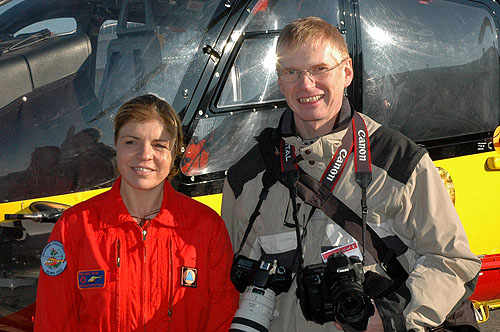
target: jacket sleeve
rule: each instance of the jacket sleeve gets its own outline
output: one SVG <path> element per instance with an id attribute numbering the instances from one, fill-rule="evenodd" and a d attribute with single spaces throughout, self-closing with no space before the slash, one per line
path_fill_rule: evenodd
<path id="1" fill-rule="evenodd" d="M 406 322 L 406 328 L 421 331 L 425 325 L 436 326 L 441 324 L 455 307 L 472 294 L 481 265 L 480 260 L 471 252 L 466 234 L 453 204 L 431 159 L 426 153 L 417 165 L 405 187 L 396 199 L 402 204 L 397 204 L 393 227 L 397 234 L 404 238 L 410 240 L 416 255 L 416 264 L 410 268 L 409 275 L 406 285 L 411 295 L 408 303 L 403 312 Z"/>
<path id="2" fill-rule="evenodd" d="M 76 274 L 72 254 L 73 246 L 69 235 L 66 226 L 64 214 L 58 221 L 52 231 L 47 245 L 42 253 L 40 273 L 37 290 L 35 324 L 34 332 L 53 331 L 68 331 L 75 332 L 79 331 L 77 318 L 76 287 Z"/>
<path id="3" fill-rule="evenodd" d="M 234 287 L 229 277 L 233 257 L 229 237 L 227 231 L 221 218 L 216 214 L 217 220 L 210 236 L 211 242 L 209 252 L 210 290 L 210 298 L 209 317 L 206 331 L 215 332 L 228 331 L 235 312 L 238 307 L 239 294 Z"/>

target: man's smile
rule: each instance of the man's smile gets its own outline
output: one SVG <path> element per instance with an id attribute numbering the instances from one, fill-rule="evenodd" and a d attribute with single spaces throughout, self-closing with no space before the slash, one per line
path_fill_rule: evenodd
<path id="1" fill-rule="evenodd" d="M 320 100 L 325 95 L 316 95 L 318 96 L 314 96 L 305 98 L 298 98 L 298 101 L 303 104 L 307 103 L 311 103 Z"/>

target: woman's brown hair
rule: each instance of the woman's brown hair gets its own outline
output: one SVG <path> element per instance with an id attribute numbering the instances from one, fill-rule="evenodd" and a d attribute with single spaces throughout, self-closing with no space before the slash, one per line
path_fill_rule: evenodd
<path id="1" fill-rule="evenodd" d="M 157 96 L 150 94 L 140 96 L 136 97 L 124 103 L 119 109 L 114 120 L 114 140 L 116 145 L 120 129 L 126 124 L 130 122 L 146 122 L 152 120 L 159 120 L 163 122 L 167 131 L 172 139 L 172 159 L 174 161 L 180 156 L 183 142 L 183 137 L 181 121 L 172 106 Z M 168 176 L 169 180 L 179 172 L 177 163 L 173 162 L 172 168 Z"/>

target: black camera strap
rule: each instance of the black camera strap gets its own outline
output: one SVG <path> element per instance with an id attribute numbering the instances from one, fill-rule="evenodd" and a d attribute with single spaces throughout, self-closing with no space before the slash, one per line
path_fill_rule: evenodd
<path id="1" fill-rule="evenodd" d="M 242 249 L 249 235 L 254 223 L 256 219 L 260 214 L 260 209 L 264 200 L 266 199 L 270 188 L 277 182 L 276 178 L 272 175 L 270 170 L 266 169 L 262 177 L 263 187 L 259 196 L 259 200 L 252 214 L 249 219 L 249 223 L 246 229 L 239 248 L 234 255 L 234 259 L 238 256 Z"/>
<path id="2" fill-rule="evenodd" d="M 294 221 L 297 243 L 297 252 L 294 260 L 293 269 L 297 265 L 300 269 L 303 264 L 303 249 L 301 241 L 301 237 L 298 218 L 298 210 L 296 201 L 297 195 L 297 189 L 296 184 L 299 178 L 299 169 L 297 164 L 295 161 L 295 148 L 287 142 L 281 139 L 280 150 L 281 180 L 289 190 L 289 195 L 292 202 L 292 217 Z"/>

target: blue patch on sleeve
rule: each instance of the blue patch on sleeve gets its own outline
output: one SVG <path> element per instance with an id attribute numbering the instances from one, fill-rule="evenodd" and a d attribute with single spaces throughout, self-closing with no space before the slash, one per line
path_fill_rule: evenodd
<path id="1" fill-rule="evenodd" d="M 47 275 L 52 276 L 56 276 L 60 274 L 66 269 L 67 263 L 63 245 L 60 241 L 52 241 L 46 245 L 42 252 L 41 257 L 41 263 L 42 269 Z"/>

